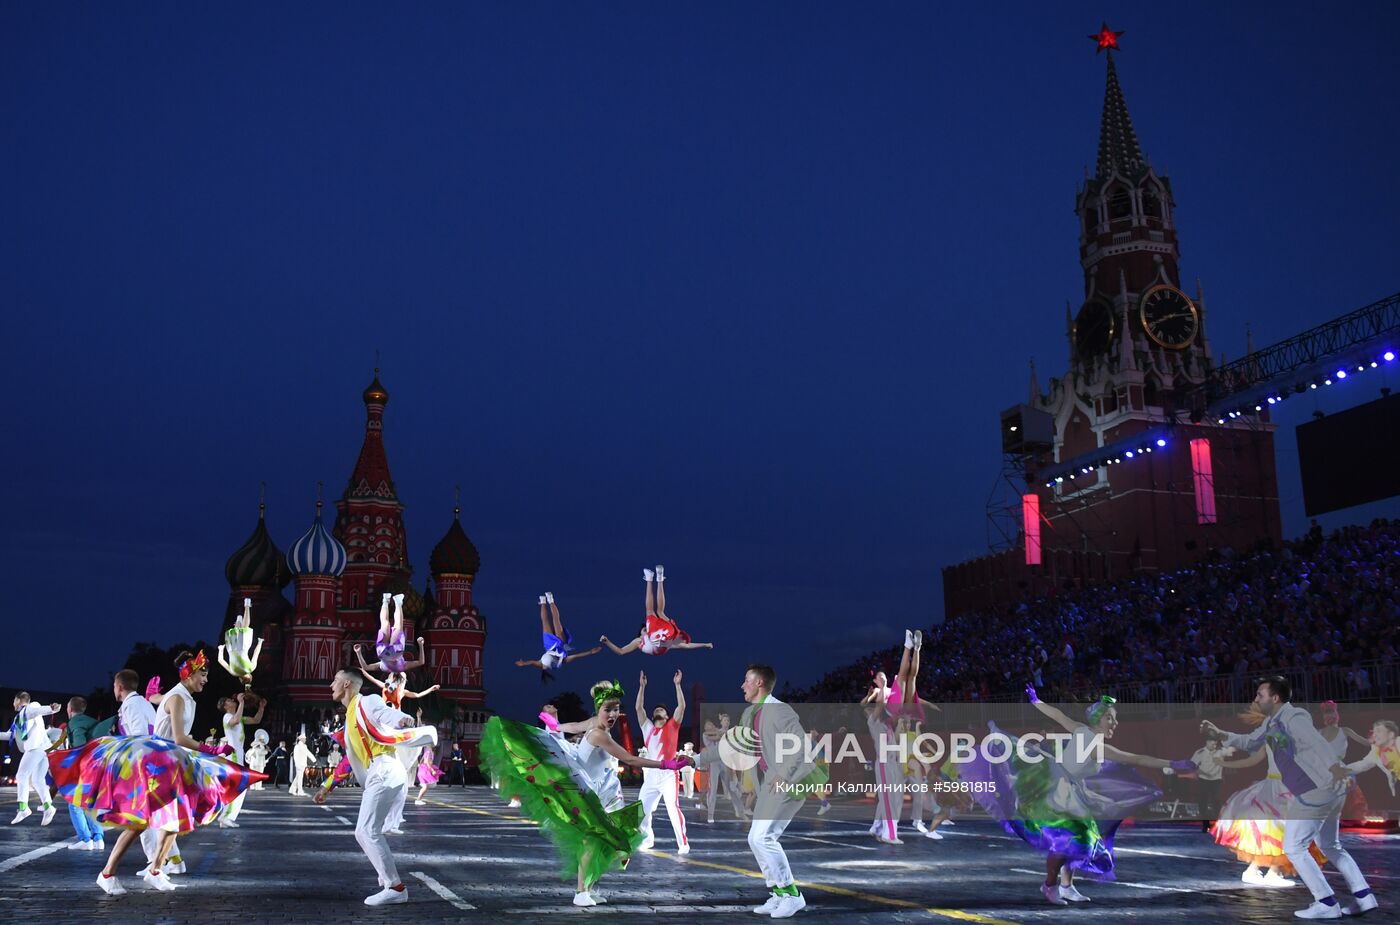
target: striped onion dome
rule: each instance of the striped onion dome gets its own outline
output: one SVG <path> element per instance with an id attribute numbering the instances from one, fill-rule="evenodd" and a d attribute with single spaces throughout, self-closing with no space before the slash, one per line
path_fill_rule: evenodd
<path id="1" fill-rule="evenodd" d="M 318 500 L 314 522 L 308 531 L 291 546 L 286 560 L 295 575 L 320 575 L 336 577 L 341 576 L 347 561 L 346 548 L 325 529 L 322 519 L 322 502 Z"/>
<path id="2" fill-rule="evenodd" d="M 291 576 L 282 553 L 273 542 L 265 524 L 265 504 L 260 504 L 258 523 L 252 535 L 226 562 L 225 575 L 231 587 L 270 587 L 283 588 L 290 582 Z"/>

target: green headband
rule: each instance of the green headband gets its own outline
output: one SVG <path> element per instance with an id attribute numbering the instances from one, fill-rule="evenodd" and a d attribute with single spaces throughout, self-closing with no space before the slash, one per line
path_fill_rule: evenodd
<path id="1" fill-rule="evenodd" d="M 595 709 L 600 709 L 602 704 L 609 700 L 617 700 L 621 701 L 625 696 L 625 692 L 621 686 L 619 681 L 614 680 L 609 687 L 600 688 L 594 693 L 593 698 Z"/>
<path id="2" fill-rule="evenodd" d="M 1087 709 L 1086 714 L 1087 721 L 1091 724 L 1096 724 L 1104 712 L 1110 707 L 1116 704 L 1116 699 L 1108 695 L 1103 695 L 1097 702 L 1093 704 Z"/>

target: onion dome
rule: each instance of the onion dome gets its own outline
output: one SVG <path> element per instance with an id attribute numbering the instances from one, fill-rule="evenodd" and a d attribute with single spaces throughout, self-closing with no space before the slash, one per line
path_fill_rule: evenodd
<path id="1" fill-rule="evenodd" d="M 460 507 L 454 507 L 454 521 L 446 534 L 432 551 L 429 562 L 431 571 L 434 576 L 448 574 L 477 575 L 481 564 L 478 550 L 467 536 L 460 524 Z"/>
<path id="2" fill-rule="evenodd" d="M 318 498 L 314 522 L 308 531 L 291 546 L 287 556 L 288 565 L 295 575 L 316 575 L 336 577 L 341 576 L 347 562 L 346 548 L 327 531 L 322 522 L 322 502 Z"/>
<path id="3" fill-rule="evenodd" d="M 424 600 L 416 590 L 412 587 L 408 571 L 402 568 L 390 575 L 379 589 L 386 593 L 404 595 L 404 611 L 407 618 L 417 621 L 422 615 L 424 610 Z"/>
<path id="4" fill-rule="evenodd" d="M 273 542 L 265 523 L 265 503 L 260 503 L 258 523 L 251 536 L 226 562 L 225 575 L 231 587 L 274 587 L 280 589 L 286 586 L 292 578 L 283 555 Z"/>
<path id="5" fill-rule="evenodd" d="M 389 396 L 387 392 L 380 382 L 378 376 L 379 369 L 376 367 L 374 378 L 372 382 L 365 390 L 362 397 L 365 404 L 376 404 L 383 405 L 387 404 Z"/>

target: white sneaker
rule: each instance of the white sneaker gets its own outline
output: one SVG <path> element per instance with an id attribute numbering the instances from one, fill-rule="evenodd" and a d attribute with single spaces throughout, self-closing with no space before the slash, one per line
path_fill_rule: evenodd
<path id="1" fill-rule="evenodd" d="M 401 608 L 405 597 L 404 593 L 393 594 L 393 599 L 396 609 Z M 398 891 L 393 891 L 397 893 Z"/>
<path id="2" fill-rule="evenodd" d="M 929 830 L 923 833 L 925 838 L 936 840 L 941 840 L 945 837 L 935 829 L 933 830 Z"/>
<path id="3" fill-rule="evenodd" d="M 903 841 L 897 837 L 890 838 L 883 833 L 878 833 L 876 836 L 876 840 L 884 844 L 899 845 L 903 844 Z"/>
<path id="4" fill-rule="evenodd" d="M 66 846 L 67 850 L 88 850 L 89 843 L 85 840 L 78 840 L 80 841 L 75 841 Z"/>
<path id="5" fill-rule="evenodd" d="M 1378 901 L 1373 892 L 1365 897 L 1360 899 L 1354 899 L 1351 904 L 1343 907 L 1343 911 L 1344 915 L 1362 915 L 1367 912 L 1378 908 Z"/>
<path id="6" fill-rule="evenodd" d="M 143 869 L 139 875 L 142 880 L 149 886 L 159 891 L 167 892 L 177 890 L 176 885 L 172 883 L 164 872 L 152 873 L 149 867 Z"/>
<path id="7" fill-rule="evenodd" d="M 911 631 L 907 629 L 905 631 L 904 648 L 911 649 L 913 648 L 913 635 Z"/>
<path id="8" fill-rule="evenodd" d="M 32 815 L 32 811 L 26 806 L 20 808 L 10 823 L 12 825 L 20 822 Z"/>
<path id="9" fill-rule="evenodd" d="M 948 827 L 955 826 L 955 822 L 951 818 L 944 821 L 941 825 Z"/>
<path id="10" fill-rule="evenodd" d="M 771 915 L 777 908 L 783 897 L 773 892 L 768 899 L 763 905 L 751 908 L 754 914 Z"/>
<path id="11" fill-rule="evenodd" d="M 420 799 L 416 799 L 414 802 L 415 805 L 420 806 L 425 805 L 424 801 Z"/>
<path id="12" fill-rule="evenodd" d="M 180 875 L 185 874 L 187 870 L 186 863 L 182 860 L 172 862 L 168 860 L 163 869 L 164 876 Z"/>
<path id="13" fill-rule="evenodd" d="M 1081 894 L 1073 884 L 1067 885 L 1061 884 L 1059 892 L 1061 897 L 1071 903 L 1090 902 L 1090 898 Z"/>
<path id="14" fill-rule="evenodd" d="M 106 877 L 100 872 L 96 880 L 97 885 L 108 895 L 123 895 L 127 892 L 116 876 Z"/>
<path id="15" fill-rule="evenodd" d="M 105 843 L 101 840 L 93 840 L 86 843 L 87 850 L 101 852 L 105 850 Z"/>
<path id="16" fill-rule="evenodd" d="M 404 831 L 398 828 L 387 828 L 383 830 L 383 834 L 390 835 L 403 835 Z"/>
<path id="17" fill-rule="evenodd" d="M 547 591 L 545 594 L 545 598 L 546 602 L 552 604 L 555 602 L 553 593 Z"/>
<path id="18" fill-rule="evenodd" d="M 41 826 L 47 826 L 52 822 L 56 814 L 57 808 L 51 804 L 48 808 L 44 810 L 41 820 Z"/>
<path id="19" fill-rule="evenodd" d="M 510 801 L 507 808 L 521 808 L 521 803 L 519 799 L 515 798 Z"/>
<path id="20" fill-rule="evenodd" d="M 541 595 L 538 598 L 539 605 L 545 605 L 547 602 L 545 596 Z"/>
<path id="21" fill-rule="evenodd" d="M 1297 886 L 1297 882 L 1282 876 L 1272 869 L 1270 869 L 1267 874 L 1264 874 L 1260 881 L 1264 886 L 1282 888 Z"/>
<path id="22" fill-rule="evenodd" d="M 643 571 L 644 581 L 651 584 L 655 579 L 655 573 L 650 569 L 644 568 Z"/>
<path id="23" fill-rule="evenodd" d="M 407 902 L 407 893 L 406 889 L 395 890 L 389 886 L 364 899 L 364 904 L 368 906 L 379 906 L 393 904 L 402 904 Z"/>
<path id="24" fill-rule="evenodd" d="M 655 567 L 656 582 L 665 582 L 665 576 L 664 567 L 659 564 Z"/>
<path id="25" fill-rule="evenodd" d="M 575 894 L 573 901 L 573 906 L 586 907 L 590 907 L 599 904 L 592 897 L 588 891 L 583 891 Z"/>
<path id="26" fill-rule="evenodd" d="M 806 907 L 805 898 L 799 894 L 795 896 L 782 896 L 778 905 L 771 914 L 771 918 L 785 918 L 790 917 Z"/>
<path id="27" fill-rule="evenodd" d="M 830 811 L 831 805 L 828 803 L 821 806 L 821 807 L 818 811 L 817 815 L 823 815 Z"/>
<path id="28" fill-rule="evenodd" d="M 219 828 L 238 828 L 241 826 L 233 820 L 223 819 L 218 822 Z"/>
<path id="29" fill-rule="evenodd" d="M 711 825 L 715 823 L 715 820 L 713 816 L 708 816 L 707 819 L 707 824 L 711 824 Z"/>
<path id="30" fill-rule="evenodd" d="M 688 843 L 678 847 L 676 854 L 679 855 L 688 855 L 692 849 Z"/>
<path id="31" fill-rule="evenodd" d="M 1258 868 L 1248 868 L 1241 874 L 1241 880 L 1246 884 L 1253 886 L 1261 886 L 1265 885 L 1265 876 Z"/>
<path id="32" fill-rule="evenodd" d="M 1329 905 L 1316 901 L 1308 907 L 1294 912 L 1294 917 L 1305 919 L 1332 919 L 1341 918 L 1343 914 L 1339 905 Z"/>
<path id="33" fill-rule="evenodd" d="M 589 894 L 595 904 L 600 905 L 606 904 L 608 900 L 605 894 L 595 891 L 597 890 L 590 889 Z"/>
<path id="34" fill-rule="evenodd" d="M 916 651 L 921 649 L 923 638 L 922 630 L 915 630 L 913 634 L 913 647 Z"/>
<path id="35" fill-rule="evenodd" d="M 1040 888 L 1043 895 L 1048 902 L 1054 905 L 1063 906 L 1069 904 L 1061 895 L 1059 884 L 1046 884 L 1042 883 Z"/>
<path id="36" fill-rule="evenodd" d="M 921 833 L 926 833 L 928 829 L 925 823 L 921 821 L 917 821 L 913 824 L 913 828 L 917 831 Z"/>

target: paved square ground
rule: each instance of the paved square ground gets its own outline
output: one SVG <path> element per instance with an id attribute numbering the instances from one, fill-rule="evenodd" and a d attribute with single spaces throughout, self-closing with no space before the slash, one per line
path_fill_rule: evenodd
<path id="1" fill-rule="evenodd" d="M 324 809 L 282 790 L 250 792 L 238 830 L 203 829 L 181 841 L 189 870 L 176 893 L 155 893 L 138 881 L 139 849 L 129 853 L 120 875 L 130 892 L 124 897 L 107 897 L 93 883 L 106 854 L 63 850 L 73 836 L 65 808 L 48 828 L 39 828 L 37 814 L 19 825 L 0 827 L 0 920 L 18 923 L 203 923 L 207 925 L 336 925 L 384 918 L 402 922 L 533 922 L 548 916 L 624 916 L 662 912 L 694 920 L 758 921 L 748 910 L 766 896 L 739 822 L 725 819 L 708 826 L 701 812 L 688 813 L 692 854 L 678 858 L 664 813 L 657 816 L 657 850 L 639 853 L 627 870 L 604 877 L 600 890 L 609 903 L 589 910 L 572 907 L 572 884 L 559 878 L 554 853 L 536 829 L 484 788 L 435 788 L 425 806 L 407 806 L 406 834 L 391 840 L 411 896 L 409 905 L 373 911 L 361 899 L 377 889 L 374 873 L 352 837 L 359 790 L 338 790 Z M 1079 907 L 1050 907 L 1039 896 L 1041 857 L 985 820 L 963 819 L 938 842 L 906 832 L 904 845 L 878 845 L 862 823 L 818 818 L 810 801 L 783 840 L 810 906 L 796 920 L 853 923 L 953 922 L 1026 923 L 1068 919 L 1109 923 L 1289 922 L 1308 899 L 1305 889 L 1248 889 L 1238 880 L 1242 867 L 1198 829 L 1184 825 L 1138 825 L 1120 833 L 1117 883 L 1081 883 L 1093 902 Z M 1383 902 L 1366 922 L 1400 921 L 1400 836 L 1343 836 Z M 7 819 L 12 801 L 0 805 Z"/>

